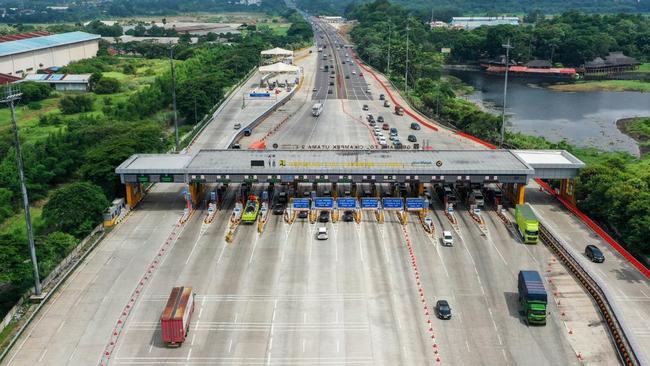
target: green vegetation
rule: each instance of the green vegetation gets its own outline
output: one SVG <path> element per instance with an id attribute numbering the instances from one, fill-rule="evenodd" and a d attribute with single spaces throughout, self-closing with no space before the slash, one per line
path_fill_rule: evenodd
<path id="1" fill-rule="evenodd" d="M 410 31 L 409 59 L 408 72 L 409 88 L 406 97 L 419 110 L 425 114 L 470 134 L 493 143 L 498 141 L 501 124 L 500 117 L 482 111 L 472 103 L 456 97 L 457 82 L 453 77 L 440 77 L 441 59 L 436 50 L 440 47 L 433 41 L 432 32 L 423 23 L 413 18 L 408 19 L 406 10 L 383 0 L 352 7 L 347 12 L 349 18 L 359 20 L 350 34 L 357 46 L 358 53 L 365 61 L 386 74 L 400 89 L 404 89 L 405 57 L 405 29 L 408 20 Z M 634 255 L 641 260 L 650 253 L 650 241 L 647 230 L 650 225 L 650 158 L 638 159 L 626 153 L 613 153 L 574 147 L 565 142 L 552 143 L 540 137 L 529 136 L 518 133 L 506 133 L 506 141 L 509 146 L 530 149 L 565 149 L 573 153 L 587 163 L 587 168 L 582 171 L 576 182 L 577 206 L 602 225 Z M 629 129 L 647 137 L 649 121 L 644 120 L 635 124 Z M 388 45 L 386 31 L 391 28 L 391 71 L 387 70 L 386 56 Z M 597 32 L 597 29 L 588 28 L 590 32 Z M 493 35 L 499 39 L 502 35 Z"/>
<path id="2" fill-rule="evenodd" d="M 571 84 L 555 84 L 550 86 L 549 88 L 554 90 L 568 92 L 577 92 L 600 91 L 604 90 L 607 91 L 623 91 L 646 92 L 650 92 L 650 82 L 637 80 L 603 80 L 601 81 L 582 81 Z"/>
<path id="3" fill-rule="evenodd" d="M 31 202 L 37 254 L 43 279 L 67 255 L 77 242 L 102 220 L 101 214 L 110 200 L 123 195 L 123 188 L 114 172 L 116 166 L 133 154 L 164 152 L 172 146 L 173 136 L 171 113 L 171 77 L 168 45 L 161 45 L 148 55 L 160 54 L 163 59 L 150 59 L 139 57 L 102 56 L 73 63 L 62 69 L 63 73 L 91 73 L 91 93 L 60 93 L 33 83 L 22 84 L 30 102 L 23 100 L 17 106 L 17 120 L 22 143 L 26 178 Z M 290 47 L 308 44 L 313 36 L 306 22 L 293 11 L 285 13 L 292 23 L 285 36 L 279 36 L 270 31 L 250 32 L 232 37 L 229 44 L 214 44 L 206 42 L 191 45 L 186 43 L 174 46 L 176 85 L 181 131 L 191 130 L 193 124 L 224 98 L 225 92 L 243 78 L 258 62 L 260 50 L 273 46 Z M 8 108 L 1 108 L 0 113 L 0 264 L 0 316 L 13 305 L 19 296 L 32 285 L 32 270 L 27 247 L 11 127 Z M 141 49 L 142 45 L 132 44 L 133 49 Z"/>
<path id="4" fill-rule="evenodd" d="M 650 117 L 646 117 L 644 118 L 632 118 L 622 119 L 617 121 L 617 126 L 621 131 L 635 140 L 639 144 L 641 156 L 645 156 L 650 150 Z"/>
<path id="5" fill-rule="evenodd" d="M 622 12 L 629 13 L 650 12 L 650 5 L 644 1 L 626 0 L 619 1 L 597 0 L 593 1 L 575 0 L 539 0 L 532 2 L 516 1 L 468 0 L 396 0 L 395 3 L 407 8 L 413 13 L 425 20 L 429 20 L 433 9 L 435 19 L 445 20 L 452 16 L 460 16 L 465 13 L 477 16 L 511 14 L 521 14 L 540 10 L 549 14 L 555 14 L 570 10 L 578 10 L 593 13 L 609 13 Z M 296 2 L 300 8 L 318 15 L 340 15 L 347 9 L 362 2 L 351 0 L 297 0 Z"/>
<path id="6" fill-rule="evenodd" d="M 518 26 L 503 25 L 491 27 L 481 27 L 470 31 L 447 28 L 435 28 L 425 37 L 436 50 L 445 47 L 451 48 L 450 62 L 475 63 L 481 58 L 493 58 L 503 54 L 503 45 L 509 37 L 514 47 L 510 54 L 513 60 L 520 62 L 526 62 L 532 59 L 545 59 L 559 65 L 570 66 L 581 66 L 599 56 L 606 56 L 609 51 L 622 51 L 628 56 L 634 57 L 642 61 L 650 61 L 650 49 L 647 45 L 650 38 L 650 20 L 647 16 L 637 14 L 591 15 L 575 12 L 570 12 L 548 19 L 541 19 L 533 24 Z"/>

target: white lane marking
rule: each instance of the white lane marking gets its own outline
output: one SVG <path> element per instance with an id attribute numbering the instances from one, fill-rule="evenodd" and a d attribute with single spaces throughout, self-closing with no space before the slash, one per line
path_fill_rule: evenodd
<path id="1" fill-rule="evenodd" d="M 229 342 L 228 353 L 231 353 L 233 342 L 232 337 Z"/>
<path id="2" fill-rule="evenodd" d="M 195 341 L 196 333 L 194 333 L 192 337 L 191 344 L 189 345 L 193 346 Z"/>
<path id="3" fill-rule="evenodd" d="M 234 318 L 234 323 L 237 323 L 238 315 L 238 314 L 236 311 Z"/>
<path id="4" fill-rule="evenodd" d="M 193 253 L 195 250 L 198 243 L 202 237 L 204 235 L 200 234 L 199 234 L 194 244 L 193 245 L 192 249 L 185 263 L 187 265 L 189 262 L 191 258 Z"/>
<path id="5" fill-rule="evenodd" d="M 306 351 L 306 341 L 303 337 L 302 342 L 302 352 L 305 353 Z"/>
<path id="6" fill-rule="evenodd" d="M 151 353 L 154 345 L 154 341 L 152 340 L 149 348 L 148 353 Z"/>
<path id="7" fill-rule="evenodd" d="M 190 347 L 187 355 L 186 360 L 189 361 L 191 356 L 192 350 L 192 348 Z"/>
<path id="8" fill-rule="evenodd" d="M 59 326 L 56 331 L 56 333 L 59 333 L 63 327 L 66 322 L 64 319 L 61 324 Z"/>
<path id="9" fill-rule="evenodd" d="M 465 342 L 468 353 L 471 353 L 470 346 L 469 347 L 469 342 L 466 340 Z"/>
<path id="10" fill-rule="evenodd" d="M 340 341 L 341 340 L 337 339 L 336 344 L 336 352 L 339 353 L 340 353 Z"/>
<path id="11" fill-rule="evenodd" d="M 199 311 L 199 313 L 198 318 L 200 319 L 202 315 L 203 309 L 203 307 L 201 307 Z"/>
<path id="12" fill-rule="evenodd" d="M 380 231 L 382 239 L 382 244 L 384 251 L 384 256 L 387 264 L 390 263 L 390 258 L 389 256 L 386 242 L 387 242 L 383 228 L 382 226 L 380 230 Z"/>
<path id="13" fill-rule="evenodd" d="M 42 362 L 45 356 L 48 351 L 48 349 L 46 348 L 41 355 L 38 361 L 39 365 Z"/>
<path id="14" fill-rule="evenodd" d="M 494 318 L 493 313 L 490 306 L 488 304 L 488 311 L 494 327 L 499 343 L 499 345 L 503 345 L 503 343 L 499 333 L 499 331 Z M 486 302 L 487 304 L 487 300 L 486 298 Z"/>
<path id="15" fill-rule="evenodd" d="M 510 365 L 508 361 L 508 358 L 506 352 L 504 348 L 502 348 L 502 353 L 506 362 L 506 365 Z"/>
<path id="16" fill-rule="evenodd" d="M 223 244 L 222 249 L 219 256 L 217 260 L 217 265 L 220 262 L 225 251 L 226 247 L 226 243 L 224 240 L 224 246 Z"/>
<path id="17" fill-rule="evenodd" d="M 249 264 L 251 264 L 253 259 L 256 247 L 259 240 L 260 234 L 258 233 L 255 237 L 253 248 L 251 254 L 249 261 Z"/>
<path id="18" fill-rule="evenodd" d="M 303 312 L 303 323 L 307 323 L 307 313 L 305 312 Z"/>
<path id="19" fill-rule="evenodd" d="M 646 298 L 650 298 L 650 296 L 643 291 L 644 290 L 640 289 L 639 290 Z"/>

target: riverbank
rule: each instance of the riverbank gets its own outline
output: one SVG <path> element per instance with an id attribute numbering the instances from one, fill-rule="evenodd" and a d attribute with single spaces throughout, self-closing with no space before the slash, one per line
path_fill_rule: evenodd
<path id="1" fill-rule="evenodd" d="M 650 117 L 638 117 L 634 118 L 624 118 L 616 121 L 616 126 L 620 131 L 636 141 L 638 142 L 641 158 L 643 158 L 646 154 L 650 153 Z"/>
<path id="2" fill-rule="evenodd" d="M 650 93 L 650 82 L 635 80 L 602 80 L 600 81 L 581 81 L 569 84 L 557 84 L 548 86 L 548 88 L 555 91 L 570 92 L 581 92 L 604 91 L 624 92 L 625 91 Z"/>

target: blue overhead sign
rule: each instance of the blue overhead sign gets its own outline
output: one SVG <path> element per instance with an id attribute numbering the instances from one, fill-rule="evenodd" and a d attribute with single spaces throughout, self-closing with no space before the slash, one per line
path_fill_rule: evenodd
<path id="1" fill-rule="evenodd" d="M 253 92 L 248 95 L 251 97 L 270 97 L 270 93 L 265 93 Z"/>
<path id="2" fill-rule="evenodd" d="M 362 198 L 361 203 L 362 210 L 363 209 L 378 209 L 379 207 L 379 199 L 377 198 Z"/>
<path id="3" fill-rule="evenodd" d="M 293 209 L 302 210 L 308 210 L 310 207 L 310 199 L 306 198 L 295 198 L 293 201 Z"/>
<path id="4" fill-rule="evenodd" d="M 314 199 L 314 208 L 319 209 L 332 209 L 333 207 L 333 198 L 329 197 L 318 197 Z"/>
<path id="5" fill-rule="evenodd" d="M 383 198 L 382 204 L 383 204 L 384 209 L 388 209 L 399 210 L 403 209 L 403 202 L 402 198 Z"/>
<path id="6" fill-rule="evenodd" d="M 421 210 L 425 208 L 425 200 L 422 198 L 407 198 L 406 201 L 406 206 L 407 210 Z"/>
<path id="7" fill-rule="evenodd" d="M 342 198 L 338 198 L 337 200 L 337 204 L 338 208 L 343 209 L 352 209 L 356 208 L 356 198 L 344 197 Z"/>

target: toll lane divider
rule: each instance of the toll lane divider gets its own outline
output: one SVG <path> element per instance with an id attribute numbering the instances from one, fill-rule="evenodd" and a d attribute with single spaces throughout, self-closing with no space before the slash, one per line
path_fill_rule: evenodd
<path id="1" fill-rule="evenodd" d="M 182 231 L 182 229 L 185 227 L 180 218 L 169 235 L 160 247 L 156 255 L 147 267 L 131 295 L 130 299 L 121 312 L 115 325 L 112 330 L 107 344 L 102 354 L 99 365 L 104 366 L 108 365 L 112 356 L 120 336 L 125 328 L 125 324 L 129 317 L 138 299 L 155 272 L 159 267 L 167 254 L 176 242 Z M 191 217 L 194 209 L 186 216 Z"/>
<path id="2" fill-rule="evenodd" d="M 575 206 L 561 197 L 546 183 L 539 179 L 534 180 L 547 191 L 554 196 L 567 208 L 604 240 L 612 246 L 616 250 L 630 263 L 648 278 L 650 278 L 650 269 L 646 267 L 634 257 L 614 239 L 592 220 Z M 491 149 L 497 149 L 497 146 L 474 136 L 461 131 L 455 131 L 457 135 L 466 138 Z M 356 55 L 355 58 L 361 67 L 372 74 L 375 79 L 380 83 L 394 102 L 394 98 L 387 86 L 377 77 L 372 69 L 364 64 Z M 419 118 L 414 117 L 419 121 Z"/>
<path id="3" fill-rule="evenodd" d="M 619 319 L 616 315 L 618 311 L 613 304 L 608 301 L 608 297 L 612 297 L 612 293 L 608 294 L 607 288 L 599 284 L 600 280 L 595 277 L 590 276 L 577 259 L 577 253 L 572 253 L 569 246 L 561 242 L 558 235 L 540 219 L 540 224 L 539 233 L 542 240 L 558 257 L 569 270 L 576 278 L 595 301 L 598 308 L 607 325 L 610 335 L 613 340 L 620 359 L 624 365 L 631 366 L 642 365 L 633 349 L 640 347 L 636 343 L 634 339 L 628 339 L 625 333 L 629 333 L 629 329 L 624 323 L 623 319 Z M 577 357 L 581 358 L 582 356 L 579 352 Z"/>
<path id="4" fill-rule="evenodd" d="M 406 225 L 402 226 L 402 230 L 404 241 L 409 252 L 410 259 L 415 279 L 416 285 L 422 306 L 423 316 L 426 323 L 426 328 L 429 334 L 434 357 L 437 363 L 441 363 L 441 360 L 437 343 L 431 319 L 431 313 L 435 310 L 432 308 L 430 309 L 426 299 L 423 287 L 421 285 L 420 275 L 415 254 L 411 242 Z"/>

